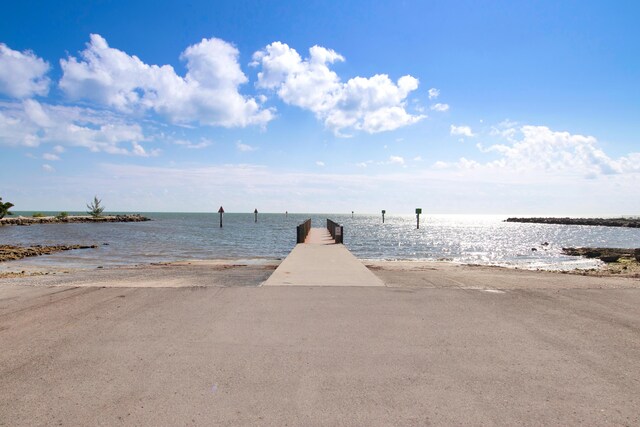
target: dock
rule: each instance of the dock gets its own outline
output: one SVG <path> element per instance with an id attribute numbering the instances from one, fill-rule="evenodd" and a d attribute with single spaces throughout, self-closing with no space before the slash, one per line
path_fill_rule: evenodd
<path id="1" fill-rule="evenodd" d="M 303 243 L 298 243 L 269 278 L 262 286 L 332 286 L 361 287 L 384 286 L 383 282 L 369 270 L 342 244 L 336 243 L 328 230 L 323 228 L 311 228 Z"/>

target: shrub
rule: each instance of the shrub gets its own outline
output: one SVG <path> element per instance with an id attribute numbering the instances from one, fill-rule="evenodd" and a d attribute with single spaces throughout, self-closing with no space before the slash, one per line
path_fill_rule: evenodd
<path id="1" fill-rule="evenodd" d="M 62 211 L 64 212 L 60 212 L 57 216 L 56 214 L 56 219 L 64 219 L 68 217 L 69 216 L 68 212 Z"/>
<path id="2" fill-rule="evenodd" d="M 1 219 L 6 215 L 12 215 L 12 213 L 8 210 L 15 205 L 11 204 L 13 203 L 7 202 L 3 203 L 1 196 L 0 199 L 0 219 Z"/>
<path id="3" fill-rule="evenodd" d="M 33 219 L 34 218 L 41 218 L 46 216 L 43 213 L 39 212 L 32 214 Z"/>
<path id="4" fill-rule="evenodd" d="M 98 199 L 95 195 L 92 203 L 86 205 L 88 209 L 87 214 L 88 214 L 95 218 L 101 217 L 105 207 L 100 205 L 102 201 Z"/>

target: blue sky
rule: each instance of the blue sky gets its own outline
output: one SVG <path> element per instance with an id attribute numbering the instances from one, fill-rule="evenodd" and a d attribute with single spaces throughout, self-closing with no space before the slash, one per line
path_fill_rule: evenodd
<path id="1" fill-rule="evenodd" d="M 222 204 L 227 211 L 300 212 L 370 212 L 409 213 L 419 206 L 427 213 L 459 213 L 599 215 L 640 214 L 640 148 L 637 134 L 640 127 L 640 7 L 637 2 L 573 1 L 452 1 L 444 2 L 284 1 L 176 2 L 74 1 L 28 2 L 5 3 L 0 20 L 0 196 L 20 210 L 80 210 L 97 193 L 109 210 L 142 211 L 214 211 Z"/>

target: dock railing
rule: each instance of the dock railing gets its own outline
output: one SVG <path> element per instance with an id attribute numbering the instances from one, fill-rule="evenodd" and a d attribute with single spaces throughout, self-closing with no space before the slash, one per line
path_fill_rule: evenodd
<path id="1" fill-rule="evenodd" d="M 343 242 L 343 226 L 340 225 L 329 219 L 327 219 L 327 228 L 329 232 L 334 240 L 336 244 L 342 244 Z"/>
<path id="2" fill-rule="evenodd" d="M 311 227 L 311 219 L 308 219 L 301 224 L 297 226 L 297 243 L 304 243 Z"/>

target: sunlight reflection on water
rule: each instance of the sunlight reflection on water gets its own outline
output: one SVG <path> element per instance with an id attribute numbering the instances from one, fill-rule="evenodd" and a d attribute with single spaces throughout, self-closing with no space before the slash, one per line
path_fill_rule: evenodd
<path id="1" fill-rule="evenodd" d="M 495 265 L 523 268 L 558 269 L 588 268 L 597 266 L 600 262 L 561 255 L 561 247 L 573 246 L 640 247 L 640 229 L 534 224 L 505 223 L 506 216 L 470 215 L 421 215 L 421 229 L 416 229 L 415 215 L 386 215 L 384 225 L 379 215 L 358 215 L 294 214 L 260 214 L 258 223 L 254 223 L 253 214 L 225 213 L 223 229 L 218 226 L 218 214 L 171 213 L 148 213 L 153 221 L 140 223 L 62 224 L 35 225 L 27 227 L 9 226 L 0 228 L 0 243 L 5 244 L 35 245 L 72 244 L 98 244 L 98 249 L 72 251 L 7 263 L 5 267 L 37 265 L 76 267 L 87 267 L 136 264 L 193 259 L 285 258 L 295 244 L 295 226 L 311 216 L 314 227 L 324 227 L 327 216 L 344 225 L 346 246 L 360 259 L 389 260 L 445 260 L 457 263 Z"/>

